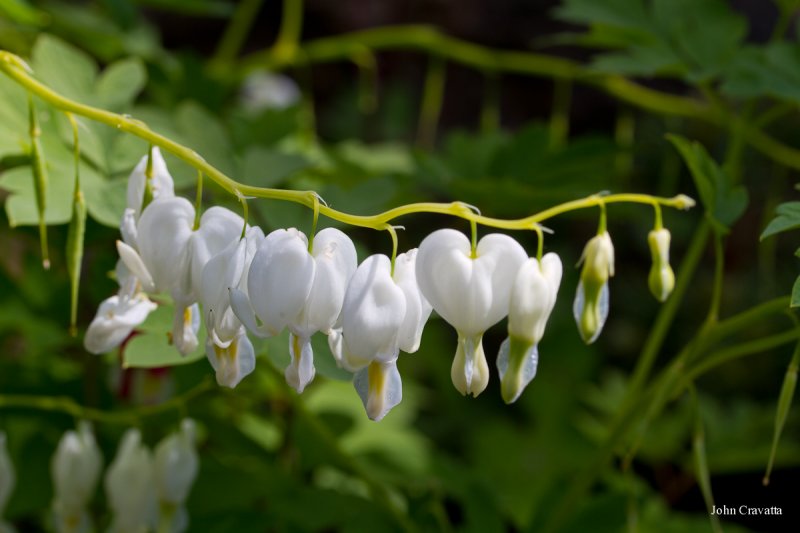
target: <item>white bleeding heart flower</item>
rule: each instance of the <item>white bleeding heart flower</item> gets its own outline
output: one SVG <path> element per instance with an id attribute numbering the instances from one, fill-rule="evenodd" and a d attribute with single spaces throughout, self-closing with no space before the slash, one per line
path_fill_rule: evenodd
<path id="1" fill-rule="evenodd" d="M 355 248 L 350 238 L 338 229 L 327 228 L 317 233 L 309 250 L 306 236 L 297 229 L 273 231 L 260 243 L 247 275 L 247 293 L 237 288 L 231 288 L 231 307 L 248 330 L 259 336 L 275 336 L 288 326 L 290 333 L 290 363 L 285 372 L 287 382 L 301 393 L 315 375 L 310 337 L 318 331 L 328 334 L 338 319 L 348 282 L 356 268 L 357 262 Z"/>
<path id="2" fill-rule="evenodd" d="M 180 431 L 169 435 L 156 446 L 154 463 L 155 485 L 157 490 L 161 520 L 172 525 L 170 529 L 173 533 L 186 531 L 188 527 L 188 515 L 185 506 L 189 493 L 198 473 L 199 463 L 197 452 L 195 448 L 195 423 L 190 419 L 183 419 Z"/>
<path id="3" fill-rule="evenodd" d="M 90 529 L 91 521 L 86 509 L 95 491 L 102 466 L 102 457 L 95 440 L 91 425 L 87 422 L 83 421 L 79 423 L 77 431 L 70 430 L 65 433 L 59 443 L 51 463 L 54 494 L 53 508 L 56 528 L 59 532 L 76 532 Z"/>
<path id="4" fill-rule="evenodd" d="M 652 266 L 648 278 L 648 285 L 651 292 L 659 302 L 663 302 L 668 298 L 675 286 L 675 276 L 669 261 L 669 249 L 671 237 L 669 230 L 665 228 L 650 231 L 648 235 L 648 244 L 651 252 L 652 262 Z"/>
<path id="5" fill-rule="evenodd" d="M 512 291 L 508 319 L 508 331 L 509 335 L 501 345 L 497 360 L 497 366 L 501 380 L 501 392 L 505 403 L 513 403 L 535 376 L 538 362 L 538 346 L 555 303 L 562 276 L 563 267 L 560 258 L 555 253 L 548 253 L 542 259 L 541 263 L 534 258 L 529 259 L 519 268 Z"/>
<path id="6" fill-rule="evenodd" d="M 586 245 L 579 264 L 583 263 L 580 279 L 573 306 L 573 314 L 583 341 L 587 344 L 593 343 L 601 332 L 607 318 L 609 310 L 609 297 L 608 281 L 614 274 L 614 247 L 607 231 L 593 237 Z"/>
<path id="7" fill-rule="evenodd" d="M 122 438 L 115 458 L 108 468 L 105 478 L 105 490 L 109 508 L 114 512 L 110 531 L 116 533 L 129 533 L 147 531 L 154 520 L 156 498 L 153 488 L 155 478 L 152 454 L 142 442 L 139 430 L 132 428 L 126 431 Z"/>
<path id="8" fill-rule="evenodd" d="M 242 218 L 225 208 L 212 207 L 201 216 L 198 229 L 194 229 L 195 210 L 191 203 L 180 197 L 156 199 L 147 206 L 138 222 L 136 242 L 138 249 L 118 240 L 117 247 L 120 257 L 130 271 L 141 283 L 146 292 L 170 292 L 175 302 L 175 315 L 172 336 L 176 347 L 184 354 L 194 351 L 198 344 L 196 336 L 200 318 L 196 303 L 200 290 L 202 269 L 208 261 L 238 237 L 244 224 Z"/>
<path id="9" fill-rule="evenodd" d="M 140 292 L 130 296 L 121 291 L 120 293 L 108 298 L 101 303 L 95 316 L 88 328 L 84 340 L 84 345 L 87 351 L 94 354 L 106 353 L 119 346 L 131 333 L 137 326 L 141 324 L 157 305 L 148 299 L 144 293 Z"/>
<path id="10" fill-rule="evenodd" d="M 460 232 L 450 229 L 442 229 L 434 232 L 425 238 L 420 246 L 416 264 L 416 277 L 423 294 L 440 316 L 458 331 L 458 346 L 451 370 L 451 377 L 455 387 L 464 395 L 469 394 L 476 396 L 484 390 L 488 383 L 489 371 L 482 345 L 482 336 L 487 329 L 504 318 L 508 312 L 512 287 L 519 268 L 528 258 L 524 250 L 513 238 L 500 234 L 490 234 L 483 237 L 477 244 L 474 255 L 469 239 Z"/>
<path id="11" fill-rule="evenodd" d="M 174 183 L 159 148 L 153 146 L 152 151 L 151 177 L 150 182 L 152 199 L 174 197 Z M 147 179 L 148 156 L 144 155 L 140 160 L 128 178 L 127 195 L 127 207 L 133 210 L 133 216 L 134 220 L 138 219 L 142 209 Z"/>
<path id="12" fill-rule="evenodd" d="M 431 306 L 419 291 L 415 276 L 416 249 L 396 257 L 394 276 L 391 271 L 391 261 L 384 255 L 372 255 L 362 262 L 348 285 L 341 314 L 341 329 L 334 330 L 329 337 L 330 348 L 340 366 L 355 373 L 354 385 L 361 398 L 369 417 L 373 420 L 380 420 L 402 400 L 402 382 L 395 363 L 401 350 L 411 353 L 417 350 L 424 326 L 431 312 Z"/>

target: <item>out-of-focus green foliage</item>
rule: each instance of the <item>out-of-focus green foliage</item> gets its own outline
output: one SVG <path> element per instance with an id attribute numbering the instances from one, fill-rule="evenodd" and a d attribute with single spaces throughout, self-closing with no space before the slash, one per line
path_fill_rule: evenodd
<path id="1" fill-rule="evenodd" d="M 94 423 L 107 466 L 126 427 L 137 425 L 152 446 L 188 415 L 199 422 L 200 474 L 188 503 L 193 531 L 517 531 L 702 532 L 711 528 L 698 485 L 691 447 L 698 423 L 682 379 L 691 375 L 700 406 L 704 453 L 716 504 L 783 505 L 783 517 L 721 517 L 726 531 L 790 531 L 789 489 L 800 465 L 798 410 L 787 412 L 769 489 L 760 485 L 772 441 L 776 403 L 798 326 L 783 315 L 797 270 L 793 253 L 800 214 L 790 182 L 800 99 L 800 47 L 783 35 L 799 3 L 781 1 L 775 39 L 762 43 L 748 40 L 748 18 L 721 0 L 564 0 L 553 15 L 587 29 L 554 39 L 600 50 L 572 81 L 592 83 L 611 75 L 650 85 L 650 78 L 678 79 L 680 96 L 696 100 L 704 116 L 663 116 L 635 98 L 621 97 L 616 132 L 602 123 L 555 145 L 545 116 L 516 129 L 454 130 L 440 124 L 435 149 L 423 149 L 413 142 L 419 90 L 389 73 L 374 116 L 359 112 L 356 79 L 338 89 L 338 101 L 318 103 L 313 121 L 307 99 L 282 109 L 251 110 L 244 101 L 238 59 L 221 72 L 196 52 L 164 48 L 153 14 L 232 21 L 235 2 L 128 0 L 85 2 L 0 0 L 0 46 L 26 57 L 38 81 L 77 101 L 131 116 L 185 146 L 243 184 L 317 191 L 333 208 L 366 215 L 414 201 L 460 201 L 476 205 L 488 216 L 515 218 L 598 191 L 688 194 L 698 199 L 698 213 L 662 215 L 673 236 L 672 265 L 688 286 L 661 308 L 647 293 L 647 234 L 654 224 L 652 210 L 642 206 L 608 206 L 608 225 L 617 253 L 617 277 L 611 281 L 611 316 L 597 345 L 583 346 L 570 315 L 580 251 L 596 229 L 596 212 L 575 213 L 551 220 L 544 247 L 560 254 L 566 267 L 559 298 L 541 345 L 538 375 L 516 404 L 504 406 L 494 374 L 486 392 L 476 399 L 460 397 L 449 381 L 456 334 L 437 317 L 427 325 L 419 353 L 400 356 L 404 401 L 380 423 L 369 422 L 345 372 L 336 366 L 323 336 L 313 340 L 318 376 L 301 397 L 285 386 L 282 372 L 289 358 L 287 335 L 256 343 L 257 370 L 232 391 L 216 387 L 202 346 L 184 358 L 170 345 L 171 310 L 167 298 L 120 351 L 96 358 L 68 335 L 69 283 L 63 249 L 73 202 L 72 129 L 63 114 L 37 101 L 50 180 L 45 219 L 50 226 L 52 270 L 41 271 L 36 233 L 25 226 L 36 225 L 25 90 L 0 74 L 0 179 L 7 222 L 0 230 L 0 428 L 5 432 L 19 479 L 4 517 L 21 531 L 47 530 L 52 491 L 48 464 L 60 437 L 76 420 L 57 406 L 62 397 L 111 415 Z M 84 332 L 100 301 L 117 290 L 112 275 L 127 175 L 148 148 L 144 140 L 80 117 L 81 183 L 88 207 L 78 325 Z M 250 200 L 250 221 L 268 230 L 292 226 L 310 231 L 313 213 L 304 207 L 279 201 Z M 424 215 L 401 219 L 400 249 L 413 248 L 433 229 L 448 226 L 467 231 L 464 221 Z M 719 239 L 723 264 L 718 323 L 705 327 L 715 277 L 708 239 Z M 388 237 L 369 230 L 351 229 L 360 257 L 392 250 Z M 179 194 L 193 196 L 196 170 L 165 154 Z M 235 199 L 207 180 L 203 204 L 239 209 Z M 90 510 L 101 530 L 110 523 L 105 498 L 98 490 Z M 485 341 L 491 367 L 505 329 L 505 322 L 488 331 Z M 663 390 L 662 407 L 648 417 L 652 401 L 677 365 L 674 387 Z M 777 297 L 786 299 L 737 323 L 724 322 Z M 655 361 L 640 383 L 634 371 L 654 348 Z M 632 113 L 636 134 L 625 140 L 618 122 Z M 514 234 L 532 255 L 537 244 L 533 232 Z M 300 60 L 288 72 L 302 84 L 308 73 Z M 696 245 L 696 265 L 678 268 Z M 796 279 L 790 305 L 800 304 L 800 278 Z M 24 398 L 56 398 L 55 403 L 25 404 Z M 358 133 L 372 120 L 372 135 Z"/>

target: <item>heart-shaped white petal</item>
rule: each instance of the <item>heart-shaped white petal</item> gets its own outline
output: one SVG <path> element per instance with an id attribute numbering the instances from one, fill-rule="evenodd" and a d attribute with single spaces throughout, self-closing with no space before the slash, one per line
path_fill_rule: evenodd
<path id="1" fill-rule="evenodd" d="M 397 343 L 399 331 L 406 313 L 406 300 L 404 294 L 391 277 L 391 264 L 389 258 L 384 255 L 376 254 L 365 259 L 352 277 L 346 293 L 342 310 L 342 358 L 349 368 L 361 368 L 373 360 L 390 361 L 398 357 L 399 349 Z"/>
<path id="2" fill-rule="evenodd" d="M 195 214 L 193 205 L 185 199 L 180 197 L 156 199 L 149 204 L 142 214 L 137 227 L 138 231 L 137 242 L 139 255 L 152 279 L 156 292 L 171 292 L 184 286 L 189 264 L 188 243 L 193 233 L 192 229 Z M 139 275 L 125 257 L 120 255 L 135 275 Z"/>
<path id="3" fill-rule="evenodd" d="M 307 250 L 307 241 L 305 235 L 293 228 L 289 230 L 276 230 L 269 234 L 260 244 L 250 267 L 247 280 L 247 287 L 250 304 L 255 314 L 262 322 L 263 328 L 256 327 L 255 331 L 265 331 L 270 335 L 277 335 L 291 322 L 295 321 L 303 309 L 310 293 L 315 271 L 315 262 Z M 232 293 L 232 307 L 241 321 L 250 329 L 255 321 L 250 317 L 246 317 L 246 308 L 242 305 L 234 305 L 234 297 Z"/>
<path id="4" fill-rule="evenodd" d="M 424 239 L 420 246 L 416 261 L 416 278 L 422 293 L 440 315 L 463 335 L 468 337 L 478 335 L 499 321 L 507 314 L 511 291 L 516 273 L 527 257 L 523 248 L 510 237 L 500 234 L 491 234 L 484 237 L 478 242 L 475 258 L 471 256 L 470 240 L 460 232 L 450 229 L 443 229 L 435 232 Z"/>
<path id="5" fill-rule="evenodd" d="M 538 344 L 542 337 L 548 319 L 555 304 L 563 269 L 560 258 L 555 253 L 548 253 L 542 259 L 541 266 L 535 257 L 528 259 L 520 268 L 516 277 L 511 298 L 508 325 L 509 334 L 518 338 L 526 340 L 534 344 Z"/>

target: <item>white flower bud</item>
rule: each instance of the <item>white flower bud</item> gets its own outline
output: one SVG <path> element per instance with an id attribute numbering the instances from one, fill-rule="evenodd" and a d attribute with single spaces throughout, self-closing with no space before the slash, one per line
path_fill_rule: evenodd
<path id="1" fill-rule="evenodd" d="M 82 421 L 79 425 L 77 431 L 67 431 L 60 441 L 51 463 L 54 492 L 53 510 L 55 515 L 56 529 L 63 532 L 72 532 L 83 531 L 89 528 L 89 518 L 86 512 L 86 507 L 94 494 L 102 466 L 102 457 L 94 437 L 91 426 L 88 422 Z"/>
<path id="2" fill-rule="evenodd" d="M 650 231 L 648 235 L 648 244 L 650 248 L 652 260 L 652 266 L 648 278 L 649 289 L 659 302 L 663 302 L 668 298 L 675 286 L 675 277 L 672 269 L 669 263 L 669 249 L 671 237 L 669 231 L 665 227 L 660 229 Z"/>
<path id="3" fill-rule="evenodd" d="M 603 232 L 590 240 L 584 249 L 581 259 L 583 266 L 574 304 L 573 311 L 581 336 L 585 343 L 590 344 L 597 339 L 605 323 L 609 309 L 609 298 L 608 281 L 614 274 L 614 249 L 608 232 Z"/>
<path id="4" fill-rule="evenodd" d="M 153 199 L 174 197 L 174 183 L 158 147 L 152 147 L 152 175 L 150 183 Z M 144 155 L 129 176 L 127 190 L 127 208 L 134 210 L 134 219 L 138 219 L 144 198 L 145 186 L 147 179 L 146 174 L 148 155 Z"/>
<path id="5" fill-rule="evenodd" d="M 190 419 L 184 419 L 181 423 L 180 432 L 173 433 L 162 440 L 155 449 L 155 481 L 159 501 L 162 505 L 167 504 L 177 507 L 181 506 L 185 503 L 198 472 L 198 457 L 195 448 L 195 422 Z"/>
<path id="6" fill-rule="evenodd" d="M 502 343 L 497 361 L 497 365 L 501 380 L 501 391 L 505 403 L 513 403 L 535 376 L 538 362 L 538 344 L 544 333 L 545 326 L 554 306 L 562 275 L 562 266 L 560 258 L 555 253 L 549 253 L 542 258 L 541 264 L 534 258 L 528 259 L 522 266 L 517 274 L 511 297 L 508 326 L 509 337 Z"/>

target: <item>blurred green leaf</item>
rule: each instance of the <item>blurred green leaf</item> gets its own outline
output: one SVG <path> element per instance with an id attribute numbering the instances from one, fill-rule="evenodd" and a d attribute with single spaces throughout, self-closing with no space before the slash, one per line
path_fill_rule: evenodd
<path id="1" fill-rule="evenodd" d="M 776 209 L 776 217 L 769 223 L 760 236 L 761 240 L 773 235 L 783 232 L 792 230 L 800 227 L 800 202 L 787 202 L 779 205 Z"/>
<path id="2" fill-rule="evenodd" d="M 677 149 L 690 171 L 705 209 L 716 231 L 724 234 L 730 231 L 730 227 L 734 224 L 745 211 L 748 201 L 748 192 L 742 185 L 733 185 L 730 179 L 725 173 L 709 155 L 701 144 L 673 134 L 668 134 L 667 138 Z"/>
<path id="3" fill-rule="evenodd" d="M 279 150 L 253 146 L 245 152 L 241 166 L 241 182 L 262 187 L 274 187 L 281 184 L 292 175 L 310 166 L 309 161 L 300 154 L 286 153 Z"/>

